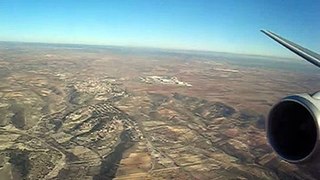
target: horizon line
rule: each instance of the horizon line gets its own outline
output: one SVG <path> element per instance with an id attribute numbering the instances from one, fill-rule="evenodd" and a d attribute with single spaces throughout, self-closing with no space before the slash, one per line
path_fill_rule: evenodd
<path id="1" fill-rule="evenodd" d="M 62 45 L 74 45 L 93 46 L 109 47 L 126 48 L 146 49 L 153 49 L 169 51 L 185 51 L 194 52 L 213 53 L 230 54 L 235 55 L 250 56 L 269 57 L 273 58 L 292 59 L 299 59 L 299 58 L 280 56 L 273 55 L 259 54 L 254 54 L 242 53 L 234 52 L 218 51 L 201 49 L 197 49 L 177 48 L 172 48 L 156 47 L 148 46 L 120 45 L 102 44 L 98 44 L 78 43 L 73 43 L 53 42 L 49 42 L 29 41 L 10 41 L 4 40 L 6 41 L 0 40 L 0 43 L 13 43 L 32 44 L 43 44 Z"/>

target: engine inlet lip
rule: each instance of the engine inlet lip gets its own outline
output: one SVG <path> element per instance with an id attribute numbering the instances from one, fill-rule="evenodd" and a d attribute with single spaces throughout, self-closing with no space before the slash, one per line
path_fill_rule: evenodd
<path id="1" fill-rule="evenodd" d="M 282 159 L 290 163 L 296 164 L 300 163 L 304 163 L 308 162 L 318 149 L 319 145 L 319 129 L 318 118 L 316 117 L 320 117 L 320 112 L 312 102 L 306 98 L 302 96 L 298 95 L 293 95 L 284 98 L 274 105 L 271 109 L 268 116 L 268 120 L 266 124 L 267 138 L 268 142 L 270 145 L 273 151 Z M 285 158 L 285 157 L 278 153 L 278 151 L 274 147 L 272 141 L 272 135 L 271 137 L 269 128 L 271 123 L 270 119 L 272 115 L 275 108 L 283 102 L 293 102 L 297 103 L 305 108 L 311 115 L 316 126 L 316 141 L 312 150 L 307 156 L 301 159 L 295 160 Z"/>

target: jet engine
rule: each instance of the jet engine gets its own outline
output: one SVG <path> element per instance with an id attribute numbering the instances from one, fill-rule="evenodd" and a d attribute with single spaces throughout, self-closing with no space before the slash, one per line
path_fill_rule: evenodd
<path id="1" fill-rule="evenodd" d="M 316 93 L 312 95 L 306 94 L 294 95 L 286 97 L 281 100 L 275 105 L 273 107 L 270 111 L 266 127 L 267 127 L 267 138 L 274 151 L 283 159 L 291 163 L 302 163 L 310 161 L 314 159 L 313 156 L 317 153 L 320 148 L 319 141 L 320 105 L 320 93 Z"/>

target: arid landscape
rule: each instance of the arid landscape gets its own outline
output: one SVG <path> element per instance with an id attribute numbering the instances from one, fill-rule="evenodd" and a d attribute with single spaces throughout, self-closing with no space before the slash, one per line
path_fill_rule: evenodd
<path id="1" fill-rule="evenodd" d="M 265 135 L 265 121 L 269 110 L 273 104 L 286 95 L 305 92 L 312 93 L 319 90 L 320 84 L 319 78 L 320 72 L 315 68 L 299 60 L 268 57 L 251 56 L 204 52 L 100 46 L 64 45 L 25 43 L 12 43 L 0 42 L 0 179 L 180 179 L 317 179 L 316 173 L 304 168 L 289 164 L 276 157 L 267 143 Z"/>

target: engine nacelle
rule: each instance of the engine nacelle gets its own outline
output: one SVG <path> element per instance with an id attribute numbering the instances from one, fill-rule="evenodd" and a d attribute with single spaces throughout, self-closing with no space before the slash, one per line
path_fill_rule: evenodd
<path id="1" fill-rule="evenodd" d="M 320 149 L 319 140 L 320 131 L 319 133 L 320 113 L 320 93 L 317 93 L 312 96 L 308 94 L 293 95 L 284 98 L 271 109 L 266 126 L 267 130 L 267 138 L 274 151 L 284 160 L 291 163 L 299 163 L 310 162 L 315 158 L 310 158 L 317 154 Z"/>

